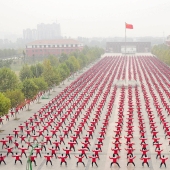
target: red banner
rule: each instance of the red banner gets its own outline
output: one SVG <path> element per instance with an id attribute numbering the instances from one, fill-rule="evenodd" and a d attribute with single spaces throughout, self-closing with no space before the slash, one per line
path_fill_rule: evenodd
<path id="1" fill-rule="evenodd" d="M 127 29 L 133 29 L 133 25 L 131 24 L 129 24 L 125 23 L 126 30 Z"/>

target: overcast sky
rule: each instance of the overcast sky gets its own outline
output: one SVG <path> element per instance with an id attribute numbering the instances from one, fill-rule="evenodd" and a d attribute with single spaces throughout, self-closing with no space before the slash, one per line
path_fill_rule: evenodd
<path id="1" fill-rule="evenodd" d="M 125 22 L 133 25 L 135 30 L 127 30 L 127 36 L 135 37 L 142 36 L 163 36 L 163 34 L 166 36 L 170 34 L 170 0 L 83 0 L 17 0 L 0 0 L 0 31 L 1 33 L 17 34 L 22 36 L 23 29 L 29 28 L 33 29 L 36 28 L 37 24 L 44 23 L 51 23 L 56 21 L 60 24 L 61 28 L 61 32 L 63 36 L 77 37 L 77 36 L 88 37 L 105 37 L 124 36 L 125 28 Z"/>

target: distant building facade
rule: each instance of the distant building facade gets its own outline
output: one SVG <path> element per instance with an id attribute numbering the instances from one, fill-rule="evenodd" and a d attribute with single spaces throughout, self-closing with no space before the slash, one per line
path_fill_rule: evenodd
<path id="1" fill-rule="evenodd" d="M 23 30 L 23 39 L 28 41 L 32 41 L 37 39 L 37 30 L 35 29 L 25 29 L 27 30 Z"/>
<path id="2" fill-rule="evenodd" d="M 42 24 L 44 23 L 37 25 L 37 38 L 38 40 L 45 39 L 56 39 L 61 38 L 61 35 L 60 24 L 55 23 L 49 24 Z"/>
<path id="3" fill-rule="evenodd" d="M 107 42 L 106 45 L 106 52 L 119 53 L 124 53 L 125 51 L 125 46 L 126 48 L 126 52 L 129 53 L 146 53 L 151 52 L 151 42 L 125 42 L 127 43 L 123 42 Z"/>
<path id="4" fill-rule="evenodd" d="M 56 40 L 38 40 L 31 42 L 26 45 L 26 54 L 28 57 L 35 56 L 41 57 L 42 56 L 55 55 L 59 55 L 63 53 L 69 54 L 70 53 L 76 51 L 81 51 L 83 48 L 83 44 L 82 44 L 76 40 L 72 39 L 58 39 Z"/>
<path id="5" fill-rule="evenodd" d="M 60 39 L 61 37 L 61 35 L 60 24 L 57 23 L 47 24 L 42 23 L 37 25 L 37 29 L 27 29 L 23 30 L 23 39 L 29 41 L 37 40 L 48 39 Z"/>

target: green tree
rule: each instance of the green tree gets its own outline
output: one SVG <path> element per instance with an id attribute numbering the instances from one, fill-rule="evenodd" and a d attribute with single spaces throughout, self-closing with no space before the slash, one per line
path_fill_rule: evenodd
<path id="1" fill-rule="evenodd" d="M 16 88 L 18 84 L 19 81 L 15 73 L 15 71 L 14 73 L 11 69 L 7 68 L 1 68 L 0 71 L 0 91 L 2 92 L 6 92 L 8 90 L 12 90 Z"/>
<path id="2" fill-rule="evenodd" d="M 51 65 L 51 66 L 56 67 L 59 65 L 59 61 L 57 57 L 52 55 L 50 55 L 50 57 L 49 55 L 47 59 L 50 61 Z"/>
<path id="3" fill-rule="evenodd" d="M 152 51 L 152 53 L 156 56 L 163 62 L 169 65 L 170 65 L 170 47 L 164 44 L 161 44 L 153 46 Z"/>
<path id="4" fill-rule="evenodd" d="M 66 64 L 64 63 L 63 63 L 59 65 L 58 69 L 60 76 L 62 82 L 63 80 L 63 84 L 64 84 L 64 80 L 70 75 L 70 72 Z"/>
<path id="5" fill-rule="evenodd" d="M 38 77 L 40 78 L 34 78 L 32 79 L 35 84 L 37 85 L 38 89 L 39 92 L 46 91 L 48 89 L 48 85 L 45 81 L 43 77 Z M 38 96 L 38 104 L 39 102 L 40 96 Z"/>
<path id="6" fill-rule="evenodd" d="M 25 98 L 24 95 L 21 90 L 17 89 L 13 90 L 10 90 L 5 93 L 5 96 L 10 99 L 11 103 L 11 107 L 14 108 L 21 104 L 23 101 L 24 103 Z"/>
<path id="7" fill-rule="evenodd" d="M 11 106 L 10 99 L 6 97 L 1 93 L 0 94 L 0 116 L 2 116 L 8 113 L 9 110 Z"/>
<path id="8" fill-rule="evenodd" d="M 35 64 L 37 65 L 31 65 L 30 69 L 31 69 L 33 77 L 37 77 L 37 78 L 42 76 L 42 75 L 44 68 L 42 64 L 40 63 Z"/>
<path id="9" fill-rule="evenodd" d="M 66 61 L 68 59 L 68 55 L 64 53 L 62 53 L 59 57 L 59 62 L 62 63 Z"/>
<path id="10" fill-rule="evenodd" d="M 44 78 L 44 79 L 47 83 L 49 88 L 51 88 L 55 86 L 53 85 L 58 85 L 60 81 L 60 77 L 59 73 L 57 69 L 52 67 L 50 62 L 49 60 L 45 60 L 43 64 L 44 64 L 44 71 L 42 75 Z"/>
<path id="11" fill-rule="evenodd" d="M 43 77 L 38 77 L 40 78 L 34 78 L 32 79 L 35 84 L 37 85 L 38 89 L 39 92 L 47 90 L 48 86 L 48 85 L 45 81 Z"/>
<path id="12" fill-rule="evenodd" d="M 71 66 L 72 71 L 70 72 L 74 73 L 79 70 L 80 66 L 80 65 L 76 57 L 72 56 L 71 55 L 68 59 L 69 62 Z"/>
<path id="13" fill-rule="evenodd" d="M 11 90 L 6 92 L 5 95 L 6 97 L 10 99 L 11 104 L 11 108 L 15 108 L 24 102 L 25 98 L 24 95 L 21 90 L 17 89 L 13 90 Z M 17 119 L 16 114 L 15 112 L 15 119 Z"/>
<path id="14" fill-rule="evenodd" d="M 25 79 L 23 82 L 23 86 L 22 93 L 23 91 L 25 98 L 26 96 L 27 101 L 28 100 L 34 99 L 32 98 L 35 97 L 38 91 L 38 86 L 34 83 L 32 79 Z M 28 105 L 28 111 L 29 109 L 29 103 Z"/>
<path id="15" fill-rule="evenodd" d="M 33 74 L 29 66 L 28 65 L 24 65 L 21 69 L 19 75 L 21 81 L 25 81 L 23 80 L 31 78 L 33 77 Z"/>

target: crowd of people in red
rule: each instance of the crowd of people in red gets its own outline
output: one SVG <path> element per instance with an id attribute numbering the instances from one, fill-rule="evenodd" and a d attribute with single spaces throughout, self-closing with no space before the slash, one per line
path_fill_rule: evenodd
<path id="1" fill-rule="evenodd" d="M 166 116 L 170 114 L 170 108 L 166 98 L 170 99 L 169 84 L 166 78 L 170 78 L 167 71 L 170 71 L 166 66 L 154 57 L 147 56 L 143 57 L 130 57 L 128 62 L 126 57 L 106 57 L 100 61 L 68 86 L 47 104 L 34 114 L 27 120 L 14 129 L 11 133 L 1 139 L 2 149 L 7 154 L 0 154 L 0 163 L 6 164 L 6 157 L 13 156 L 15 165 L 18 161 L 22 164 L 23 155 L 37 166 L 36 158 L 39 157 L 46 159 L 46 165 L 51 164 L 53 159 L 60 159 L 60 165 L 64 164 L 68 165 L 68 158 L 74 157 L 77 161 L 76 163 L 77 167 L 81 163 L 86 166 L 84 158 L 91 159 L 91 166 L 98 166 L 98 160 L 100 160 L 100 155 L 103 151 L 103 147 L 110 119 L 113 113 L 118 116 L 113 131 L 113 138 L 111 150 L 113 154 L 108 156 L 111 161 L 110 168 L 115 164 L 120 167 L 119 161 L 121 158 L 120 153 L 122 149 L 127 153 L 127 166 L 131 165 L 136 166 L 135 161 L 136 157 L 135 152 L 138 149 L 141 153 L 142 167 L 146 164 L 149 168 L 149 161 L 151 158 L 148 140 L 148 132 L 152 135 L 153 144 L 155 147 L 156 159 L 159 158 L 161 160 L 160 167 L 164 164 L 166 168 L 166 161 L 168 158 L 164 156 L 162 146 L 161 140 L 159 136 L 158 124 L 155 120 L 155 116 L 159 117 L 163 129 L 165 133 L 165 137 L 170 141 L 170 130 Z M 140 82 L 140 87 L 136 86 L 134 88 L 131 86 L 125 87 L 123 86 L 119 89 L 121 94 L 118 94 L 118 87 L 112 83 L 116 80 L 125 79 L 126 69 L 127 62 L 129 63 L 128 80 L 134 79 Z M 137 115 L 139 133 L 140 149 L 135 147 L 134 136 L 135 129 L 133 124 L 135 115 Z M 115 98 L 119 95 L 119 104 L 115 114 L 113 108 L 115 105 Z M 145 114 L 147 114 L 149 122 L 150 132 L 146 131 Z M 36 142 L 38 146 L 34 148 L 33 154 L 29 155 L 29 150 L 33 147 Z M 0 117 L 0 124 L 3 124 L 4 118 Z M 9 121 L 10 115 L 6 115 L 6 121 Z M 163 106 L 168 114 L 163 114 Z M 160 72 L 159 68 L 165 69 L 166 71 Z M 122 130 L 127 134 L 122 137 Z M 10 112 L 12 118 L 15 112 Z M 157 110 L 157 116 L 154 112 L 153 109 Z M 123 142 L 127 146 L 123 149 Z M 71 155 L 77 151 L 78 155 Z M 144 105 L 142 104 L 141 99 L 144 99 Z M 94 138 L 96 142 L 92 145 Z M 150 106 L 154 103 L 154 108 Z M 128 107 L 125 109 L 126 103 Z"/>

